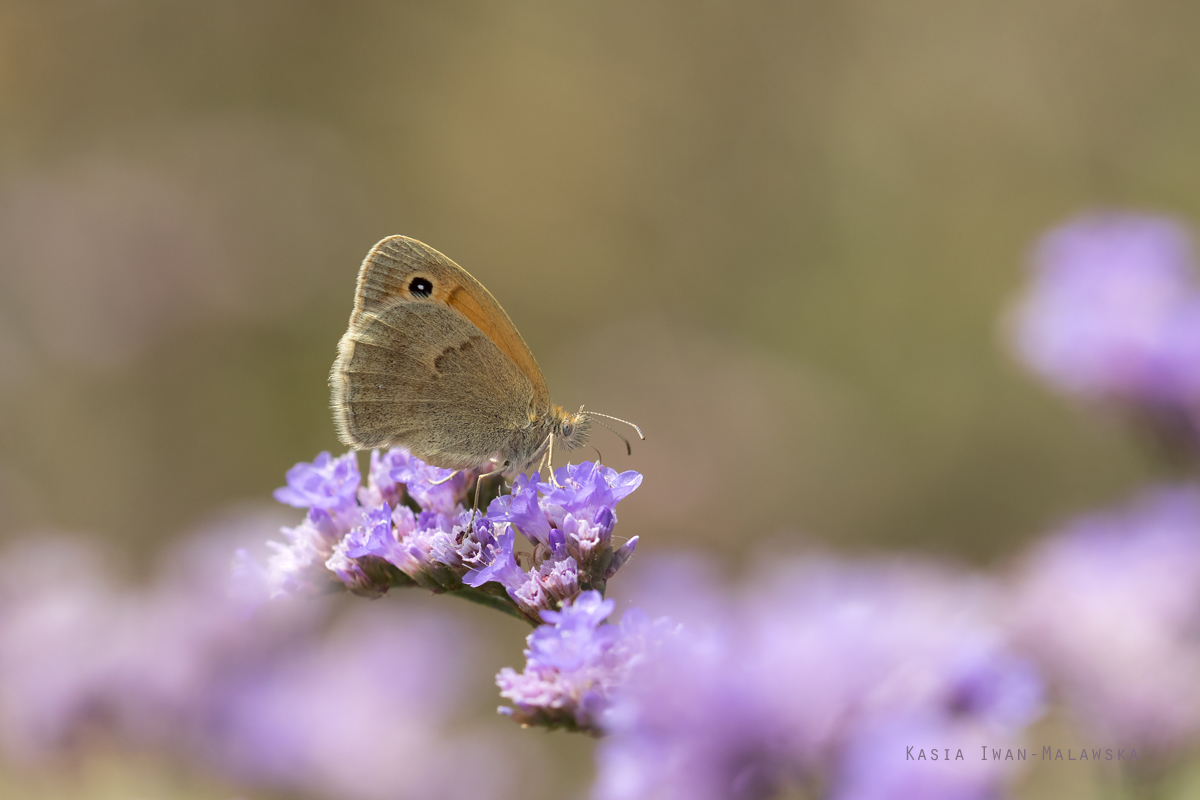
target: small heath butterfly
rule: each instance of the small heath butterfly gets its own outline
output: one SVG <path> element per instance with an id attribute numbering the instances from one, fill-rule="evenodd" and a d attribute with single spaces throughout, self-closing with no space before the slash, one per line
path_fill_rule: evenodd
<path id="1" fill-rule="evenodd" d="M 428 464 L 448 469 L 485 468 L 511 476 L 530 471 L 543 460 L 549 461 L 556 447 L 571 451 L 586 440 L 591 416 L 615 418 L 582 409 L 572 414 L 551 403 L 545 380 L 532 354 L 501 305 L 468 272 L 435 249 L 405 236 L 391 236 L 377 243 L 366 256 L 359 273 L 354 308 L 330 375 L 334 420 L 341 443 L 357 449 L 403 447 Z"/>

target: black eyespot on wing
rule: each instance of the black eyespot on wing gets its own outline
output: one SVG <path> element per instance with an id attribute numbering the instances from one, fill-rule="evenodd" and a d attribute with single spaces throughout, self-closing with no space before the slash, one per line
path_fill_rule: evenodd
<path id="1" fill-rule="evenodd" d="M 429 297 L 433 290 L 433 284 L 429 279 L 422 277 L 416 277 L 410 283 L 408 288 L 411 294 L 417 297 Z"/>

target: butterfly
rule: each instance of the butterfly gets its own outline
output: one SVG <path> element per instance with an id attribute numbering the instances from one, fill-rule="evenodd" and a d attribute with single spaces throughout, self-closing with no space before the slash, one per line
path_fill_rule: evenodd
<path id="1" fill-rule="evenodd" d="M 331 409 L 341 443 L 357 449 L 402 447 L 430 465 L 454 470 L 474 469 L 514 476 L 552 462 L 554 449 L 573 450 L 586 441 L 592 417 L 618 418 L 589 411 L 569 412 L 551 402 L 546 383 L 533 355 L 505 311 L 486 288 L 461 267 L 430 246 L 403 236 L 391 236 L 377 243 L 366 256 L 359 273 L 354 308 L 330 375 Z"/>

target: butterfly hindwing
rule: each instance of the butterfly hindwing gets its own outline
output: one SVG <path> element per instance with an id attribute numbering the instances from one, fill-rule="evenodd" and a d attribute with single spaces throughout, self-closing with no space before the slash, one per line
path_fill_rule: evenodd
<path id="1" fill-rule="evenodd" d="M 438 303 L 401 300 L 386 307 L 365 303 L 339 344 L 339 354 L 331 375 L 332 406 L 340 440 L 358 448 L 404 446 L 420 459 L 449 468 L 484 466 L 490 456 L 505 449 L 517 425 L 527 420 L 535 392 L 527 378 L 497 345 L 459 312 Z"/>

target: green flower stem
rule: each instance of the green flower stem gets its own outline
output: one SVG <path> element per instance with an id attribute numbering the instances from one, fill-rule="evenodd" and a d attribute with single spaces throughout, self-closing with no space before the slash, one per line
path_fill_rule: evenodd
<path id="1" fill-rule="evenodd" d="M 504 590 L 496 584 L 490 583 L 478 588 L 465 587 L 448 592 L 448 594 L 460 597 L 468 601 L 495 609 L 526 622 L 535 627 L 541 624 L 540 620 L 529 615 L 517 607 Z M 500 589 L 498 593 L 490 590 L 490 587 L 496 587 Z"/>

